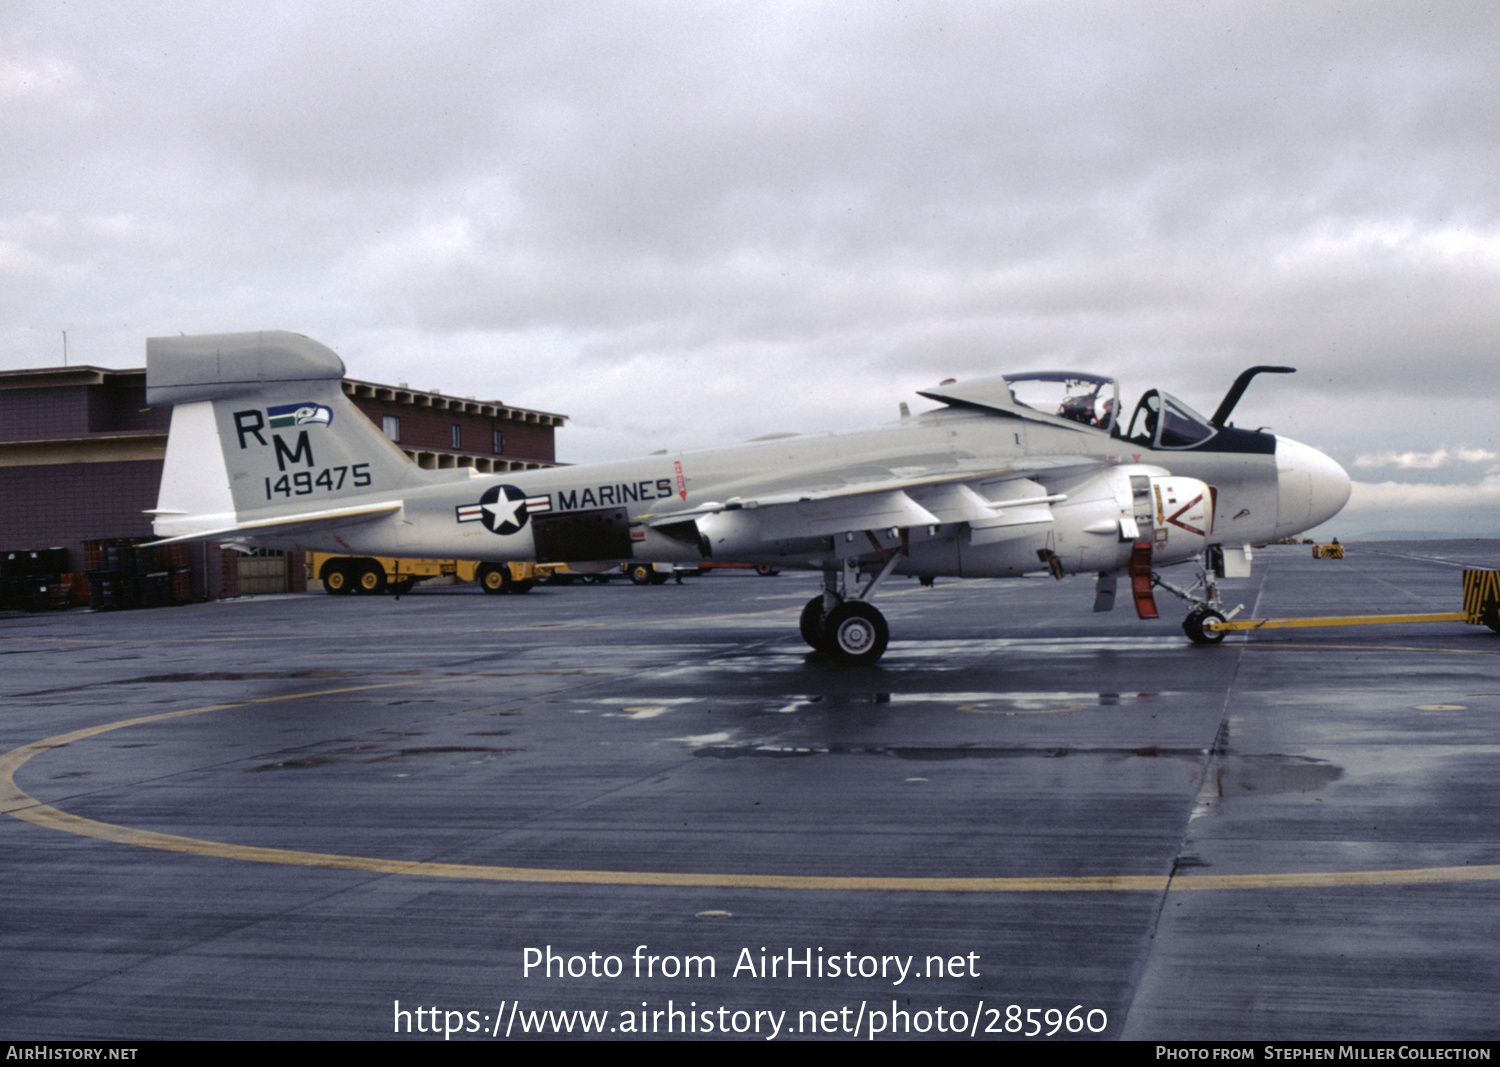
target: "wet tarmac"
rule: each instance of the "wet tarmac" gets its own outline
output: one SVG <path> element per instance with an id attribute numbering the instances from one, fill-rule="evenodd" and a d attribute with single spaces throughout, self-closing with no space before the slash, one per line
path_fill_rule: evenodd
<path id="1" fill-rule="evenodd" d="M 1163 621 L 1138 622 L 1127 604 L 1095 616 L 1091 581 L 890 582 L 879 601 L 894 636 L 877 667 L 840 669 L 806 650 L 796 626 L 816 576 L 717 573 L 677 585 L 540 587 L 527 596 L 488 596 L 460 587 L 373 598 L 305 594 L 146 611 L 0 617 L 0 887 L 0 1039 L 345 1038 L 512 1039 L 539 1032 L 752 1037 L 1014 1037 L 1369 1040 L 1493 1038 L 1500 955 L 1500 636 L 1458 623 L 1266 631 L 1194 648 L 1177 627 L 1185 610 L 1162 594 Z M 1305 546 L 1261 550 L 1253 579 L 1225 583 L 1226 599 L 1256 616 L 1457 611 L 1463 566 L 1500 567 L 1500 541 L 1352 544 L 1344 560 L 1314 560 Z"/>

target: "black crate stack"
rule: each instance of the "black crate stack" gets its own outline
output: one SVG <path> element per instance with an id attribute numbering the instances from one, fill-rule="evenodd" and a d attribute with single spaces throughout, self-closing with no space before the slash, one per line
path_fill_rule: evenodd
<path id="1" fill-rule="evenodd" d="M 85 542 L 85 569 L 88 580 L 90 606 L 97 610 L 158 607 L 190 600 L 189 568 L 186 547 L 182 545 L 152 546 L 137 540 L 118 539 Z"/>
<path id="2" fill-rule="evenodd" d="M 63 579 L 68 573 L 68 551 L 64 548 L 0 551 L 0 610 L 14 610 L 37 611 L 66 606 L 68 598 L 68 584 Z"/>

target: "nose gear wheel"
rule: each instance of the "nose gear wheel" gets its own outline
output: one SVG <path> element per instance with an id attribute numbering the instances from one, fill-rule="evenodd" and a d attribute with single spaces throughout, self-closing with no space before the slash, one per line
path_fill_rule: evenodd
<path id="1" fill-rule="evenodd" d="M 1208 607 L 1201 607 L 1190 612 L 1181 626 L 1194 645 L 1215 645 L 1223 641 L 1226 632 L 1219 630 L 1209 630 L 1204 625 L 1210 621 L 1220 623 L 1226 621 L 1225 615 Z"/>

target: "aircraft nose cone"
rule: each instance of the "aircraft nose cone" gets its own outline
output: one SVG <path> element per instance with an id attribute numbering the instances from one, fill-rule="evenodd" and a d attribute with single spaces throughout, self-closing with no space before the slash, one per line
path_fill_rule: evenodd
<path id="1" fill-rule="evenodd" d="M 1343 468 L 1328 456 L 1304 444 L 1285 437 L 1278 437 L 1276 449 L 1278 472 L 1278 517 L 1276 536 L 1283 537 L 1302 532 L 1330 519 L 1341 510 L 1349 498 L 1351 482 Z"/>

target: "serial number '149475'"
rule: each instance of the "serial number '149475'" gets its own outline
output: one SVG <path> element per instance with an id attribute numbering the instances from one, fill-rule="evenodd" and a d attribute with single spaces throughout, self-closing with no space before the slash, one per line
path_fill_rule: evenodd
<path id="1" fill-rule="evenodd" d="M 278 494 L 285 497 L 309 495 L 320 489 L 329 492 L 334 492 L 343 488 L 347 477 L 352 487 L 359 488 L 367 487 L 372 483 L 368 469 L 369 463 L 358 463 L 351 466 L 339 466 L 327 468 L 318 472 L 304 471 L 282 476 L 273 483 L 269 477 L 265 478 L 266 499 L 271 500 Z"/>

